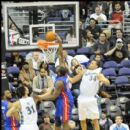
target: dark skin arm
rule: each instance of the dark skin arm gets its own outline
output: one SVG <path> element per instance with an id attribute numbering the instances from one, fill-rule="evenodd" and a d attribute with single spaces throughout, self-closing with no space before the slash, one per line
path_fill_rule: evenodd
<path id="1" fill-rule="evenodd" d="M 38 101 L 47 100 L 51 101 L 49 100 L 55 100 L 61 93 L 64 88 L 64 85 L 62 81 L 57 81 L 56 84 L 56 86 L 54 90 L 51 94 L 47 95 L 49 94 L 38 95 L 36 96 L 37 100 Z"/>
<path id="2" fill-rule="evenodd" d="M 59 64 L 62 66 L 66 66 L 66 64 L 63 57 L 63 52 L 62 41 L 60 37 L 56 34 L 56 39 L 59 44 L 58 52 Z"/>
<path id="3" fill-rule="evenodd" d="M 19 113 L 17 111 L 13 113 L 13 115 L 16 119 L 17 120 L 19 121 L 20 120 Z M 13 105 L 14 104 L 9 102 L 8 107 L 9 110 Z"/>

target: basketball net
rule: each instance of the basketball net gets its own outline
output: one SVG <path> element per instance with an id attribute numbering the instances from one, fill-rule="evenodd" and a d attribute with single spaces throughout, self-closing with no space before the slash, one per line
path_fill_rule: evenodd
<path id="1" fill-rule="evenodd" d="M 57 50 L 59 46 L 59 44 L 54 42 L 50 42 L 43 40 L 39 40 L 37 43 L 38 46 L 42 51 L 46 58 L 49 64 L 50 63 L 55 63 L 55 59 Z"/>

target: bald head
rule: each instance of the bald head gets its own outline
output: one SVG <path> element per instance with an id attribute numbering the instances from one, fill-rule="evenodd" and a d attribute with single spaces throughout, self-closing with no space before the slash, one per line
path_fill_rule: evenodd
<path id="1" fill-rule="evenodd" d="M 32 55 L 35 61 L 36 59 L 36 62 L 39 58 L 40 52 L 33 52 Z"/>
<path id="2" fill-rule="evenodd" d="M 98 15 L 102 14 L 101 13 L 101 11 L 100 7 L 96 7 L 95 9 L 95 13 Z"/>
<path id="3" fill-rule="evenodd" d="M 12 95 L 10 91 L 9 90 L 5 90 L 2 95 L 2 98 L 6 100 L 10 100 L 12 97 Z"/>

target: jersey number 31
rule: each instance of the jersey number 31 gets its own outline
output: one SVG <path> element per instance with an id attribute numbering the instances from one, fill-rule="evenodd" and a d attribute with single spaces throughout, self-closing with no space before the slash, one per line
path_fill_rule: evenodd
<path id="1" fill-rule="evenodd" d="M 35 112 L 34 107 L 32 106 L 27 106 L 26 108 L 28 116 L 29 115 Z"/>

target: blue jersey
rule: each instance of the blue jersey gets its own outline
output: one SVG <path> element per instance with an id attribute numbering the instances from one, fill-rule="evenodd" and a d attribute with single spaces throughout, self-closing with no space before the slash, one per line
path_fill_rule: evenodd
<path id="1" fill-rule="evenodd" d="M 2 118 L 4 122 L 4 130 L 18 130 L 19 125 L 18 120 L 17 122 L 14 116 L 8 117 L 7 118 L 6 114 L 8 110 L 8 101 L 4 100 L 1 101 L 1 105 L 2 109 L 1 107 L 2 113 Z"/>
<path id="2" fill-rule="evenodd" d="M 67 122 L 71 117 L 72 113 L 72 109 L 74 104 L 74 99 L 71 93 L 71 91 L 69 87 L 69 83 L 68 78 L 67 76 L 62 76 L 64 77 L 58 77 L 56 78 L 56 82 L 59 81 L 63 81 L 64 87 L 64 88 L 61 92 L 61 94 L 57 97 L 56 102 L 56 115 L 54 116 L 59 117 L 61 118 L 63 122 Z"/>

